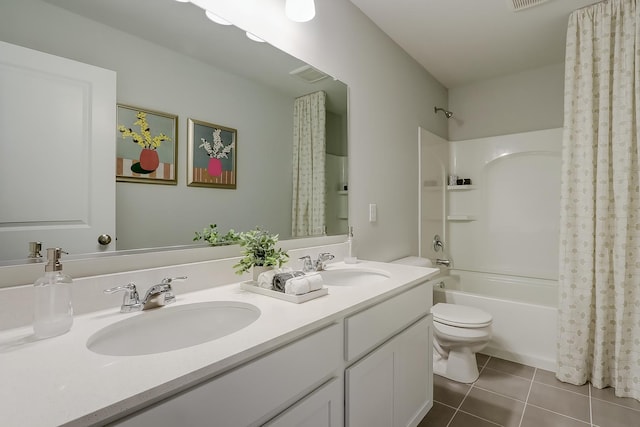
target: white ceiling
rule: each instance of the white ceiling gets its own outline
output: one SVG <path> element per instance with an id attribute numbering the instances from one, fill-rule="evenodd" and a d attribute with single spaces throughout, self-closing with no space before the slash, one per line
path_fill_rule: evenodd
<path id="1" fill-rule="evenodd" d="M 507 0 L 351 0 L 358 8 L 447 88 L 459 87 L 473 82 L 557 63 L 564 62 L 564 49 L 568 16 L 572 11 L 597 2 L 597 0 L 551 0 L 543 4 L 513 13 L 507 6 Z"/>

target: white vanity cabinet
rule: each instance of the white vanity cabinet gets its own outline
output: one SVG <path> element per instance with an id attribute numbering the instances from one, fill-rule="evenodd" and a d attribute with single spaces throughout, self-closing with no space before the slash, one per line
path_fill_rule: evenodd
<path id="1" fill-rule="evenodd" d="M 432 304 L 432 289 L 424 282 L 367 307 L 280 348 L 131 415 L 112 424 L 116 426 L 145 427 L 168 425 L 184 427 L 209 425 L 227 427 L 261 426 L 280 427 L 401 427 L 416 426 L 432 406 L 432 325 L 429 310 Z"/>
<path id="2" fill-rule="evenodd" d="M 369 350 L 374 349 L 348 368 L 345 373 L 346 427 L 397 427 L 416 426 L 432 406 L 432 325 L 429 310 L 431 303 L 431 289 L 424 283 L 345 320 L 346 340 L 345 359 L 350 360 Z"/>
<path id="3" fill-rule="evenodd" d="M 343 414 L 342 406 L 334 403 L 343 401 L 341 388 L 330 387 L 331 384 L 342 383 L 342 324 L 333 324 L 235 369 L 196 386 L 112 424 L 116 426 L 137 427 L 178 426 L 182 427 L 219 426 L 251 426 L 262 425 L 282 412 L 280 421 L 275 420 L 272 425 L 277 426 L 293 425 L 326 426 L 338 426 L 342 424 Z M 307 424 L 301 423 L 288 420 L 308 420 Z M 327 420 L 327 425 L 318 421 Z M 341 420 L 336 425 L 332 420 Z"/>

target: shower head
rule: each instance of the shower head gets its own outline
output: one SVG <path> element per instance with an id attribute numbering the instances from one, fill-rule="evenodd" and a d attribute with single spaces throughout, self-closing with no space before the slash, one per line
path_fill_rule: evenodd
<path id="1" fill-rule="evenodd" d="M 453 113 L 452 112 L 439 107 L 434 107 L 434 113 L 438 114 L 436 113 L 439 111 L 443 111 L 447 119 L 449 119 L 453 117 Z"/>

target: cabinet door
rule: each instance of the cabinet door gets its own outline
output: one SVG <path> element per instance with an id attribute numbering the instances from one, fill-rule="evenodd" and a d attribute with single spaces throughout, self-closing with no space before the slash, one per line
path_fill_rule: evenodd
<path id="1" fill-rule="evenodd" d="M 393 389 L 394 375 L 394 364 L 395 354 L 393 342 L 389 342 L 346 370 L 346 426 L 351 427 L 386 427 L 393 426 L 393 417 L 394 395 Z"/>
<path id="2" fill-rule="evenodd" d="M 355 364 L 346 370 L 346 418 L 348 427 L 391 426 L 399 427 L 416 426 L 432 406 L 432 359 L 431 316 L 426 316 L 408 328 Z"/>
<path id="3" fill-rule="evenodd" d="M 0 201 L 0 259 L 22 259 L 28 255 L 28 241 L 43 241 L 44 248 L 59 246 L 70 253 L 84 253 L 115 249 L 115 152 L 116 76 L 115 72 L 6 43 L 0 41 Z M 108 234 L 114 238 L 109 246 L 101 247 L 96 239 L 102 234 Z"/>
<path id="4" fill-rule="evenodd" d="M 270 422 L 264 425 L 270 427 L 338 427 L 343 425 L 343 403 L 342 388 L 340 380 L 336 378 L 326 384 Z"/>
<path id="5" fill-rule="evenodd" d="M 428 316 L 415 324 L 398 336 L 395 349 L 396 355 L 394 390 L 394 426 L 416 426 L 432 406 L 433 387 L 432 382 L 432 358 L 431 317 Z"/>

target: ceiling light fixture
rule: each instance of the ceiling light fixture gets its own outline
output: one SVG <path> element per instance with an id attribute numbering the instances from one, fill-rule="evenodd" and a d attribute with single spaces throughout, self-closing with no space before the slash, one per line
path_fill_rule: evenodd
<path id="1" fill-rule="evenodd" d="M 252 40 L 258 42 L 265 42 L 264 40 L 247 31 L 246 34 L 247 37 Z"/>
<path id="2" fill-rule="evenodd" d="M 188 3 L 192 0 L 175 0 L 178 2 L 184 3 Z"/>
<path id="3" fill-rule="evenodd" d="M 298 22 L 305 22 L 309 21 L 314 18 L 315 14 L 315 7 L 314 0 L 286 0 L 285 9 L 285 13 L 288 18 L 293 21 Z"/>
<path id="4" fill-rule="evenodd" d="M 212 12 L 208 10 L 205 10 L 205 15 L 206 13 L 207 18 L 216 23 L 222 25 L 232 25 L 232 23 L 224 19 Z"/>

